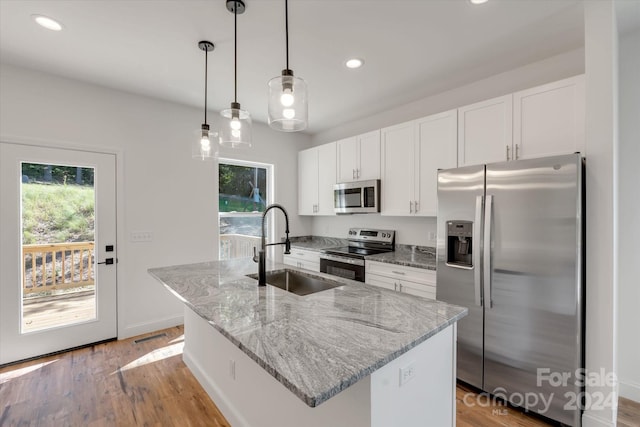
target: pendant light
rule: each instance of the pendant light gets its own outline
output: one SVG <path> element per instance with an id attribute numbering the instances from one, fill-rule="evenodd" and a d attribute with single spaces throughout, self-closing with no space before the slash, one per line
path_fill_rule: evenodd
<path id="1" fill-rule="evenodd" d="M 197 46 L 205 52 L 205 90 L 204 97 L 205 101 L 204 106 L 204 122 L 198 132 L 198 137 L 193 139 L 192 148 L 192 154 L 193 158 L 198 158 L 202 160 L 210 160 L 218 157 L 217 142 L 212 140 L 217 134 L 210 131 L 210 127 L 207 121 L 207 97 L 208 87 L 207 83 L 208 79 L 208 53 L 214 50 L 214 44 L 208 41 L 200 41 Z"/>
<path id="2" fill-rule="evenodd" d="M 268 121 L 270 127 L 276 130 L 287 132 L 301 131 L 307 128 L 308 120 L 308 102 L 307 87 L 305 82 L 302 78 L 295 77 L 293 72 L 289 67 L 288 6 L 288 0 L 285 0 L 285 27 L 286 49 L 286 67 L 282 72 L 281 76 L 274 77 L 268 82 L 269 90 Z"/>
<path id="3" fill-rule="evenodd" d="M 246 148 L 251 147 L 252 138 L 251 135 L 251 117 L 248 111 L 241 109 L 240 103 L 237 102 L 237 15 L 245 12 L 245 3 L 241 0 L 227 0 L 226 5 L 227 9 L 234 14 L 234 99 L 229 108 L 221 111 L 220 143 L 225 146 L 229 146 L 235 148 Z"/>

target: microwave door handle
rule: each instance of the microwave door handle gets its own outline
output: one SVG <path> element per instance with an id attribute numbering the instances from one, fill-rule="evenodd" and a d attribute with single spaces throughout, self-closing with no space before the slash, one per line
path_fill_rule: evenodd
<path id="1" fill-rule="evenodd" d="M 473 255 L 474 285 L 475 304 L 478 306 L 482 306 L 482 294 L 481 290 L 482 284 L 481 254 L 480 245 L 482 231 L 483 209 L 483 196 L 476 196 L 475 218 L 472 234 L 473 241 L 472 248 Z"/>

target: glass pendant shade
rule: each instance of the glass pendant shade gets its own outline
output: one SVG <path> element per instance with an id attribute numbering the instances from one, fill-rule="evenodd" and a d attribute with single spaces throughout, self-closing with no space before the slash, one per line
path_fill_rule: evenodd
<path id="1" fill-rule="evenodd" d="M 209 125 L 205 123 L 201 127 L 196 133 L 198 134 L 193 138 L 192 147 L 192 156 L 194 159 L 207 160 L 214 160 L 218 158 L 218 148 L 217 133 L 210 131 Z"/>
<path id="2" fill-rule="evenodd" d="M 220 140 L 220 145 L 235 148 L 247 148 L 251 147 L 252 141 L 252 125 L 250 113 L 246 110 L 242 110 L 239 103 L 232 102 L 230 108 L 221 111 L 220 132 L 219 130 Z"/>
<path id="3" fill-rule="evenodd" d="M 273 78 L 268 82 L 269 90 L 268 121 L 270 127 L 278 131 L 291 132 L 301 131 L 307 128 L 308 118 L 308 99 L 306 82 L 302 79 L 294 76 L 291 70 L 286 69 L 282 71 L 282 75 Z"/>

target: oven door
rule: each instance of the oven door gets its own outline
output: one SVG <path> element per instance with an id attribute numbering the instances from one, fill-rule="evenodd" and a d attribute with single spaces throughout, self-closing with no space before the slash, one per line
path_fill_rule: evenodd
<path id="1" fill-rule="evenodd" d="M 329 274 L 340 277 L 363 282 L 365 281 L 365 263 L 364 259 L 349 258 L 330 254 L 321 254 L 320 259 L 320 271 Z"/>

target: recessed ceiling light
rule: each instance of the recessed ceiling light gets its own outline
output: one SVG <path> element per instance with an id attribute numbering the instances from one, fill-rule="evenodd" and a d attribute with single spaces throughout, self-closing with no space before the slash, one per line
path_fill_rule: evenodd
<path id="1" fill-rule="evenodd" d="M 487 2 L 489 0 L 469 0 L 471 4 L 477 5 L 482 4 Z"/>
<path id="2" fill-rule="evenodd" d="M 55 31 L 61 31 L 63 27 L 59 22 L 51 18 L 41 15 L 32 15 L 32 17 L 35 21 L 37 23 L 43 27 L 50 30 Z"/>
<path id="3" fill-rule="evenodd" d="M 361 67 L 364 63 L 365 62 L 361 59 L 357 58 L 353 58 L 348 60 L 345 62 L 346 67 L 350 68 L 351 69 L 356 69 Z"/>

